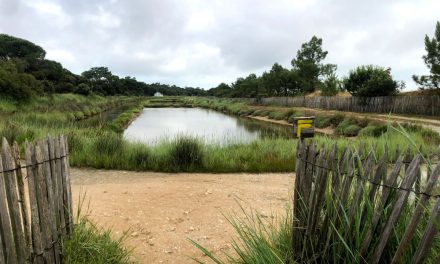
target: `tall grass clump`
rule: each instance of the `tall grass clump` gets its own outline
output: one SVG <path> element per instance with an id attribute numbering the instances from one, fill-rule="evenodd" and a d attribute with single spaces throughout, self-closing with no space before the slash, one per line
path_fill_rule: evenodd
<path id="1" fill-rule="evenodd" d="M 17 102 L 14 101 L 10 99 L 6 98 L 0 98 L 0 113 L 12 113 L 16 111 L 17 109 Z"/>
<path id="2" fill-rule="evenodd" d="M 295 158 L 295 152 L 294 141 L 291 139 L 275 138 L 264 138 L 248 143 L 240 143 L 222 146 L 216 145 L 210 145 L 206 146 L 206 152 L 210 155 L 205 155 L 203 167 L 205 171 L 229 173 L 227 172 L 288 172 L 294 170 Z"/>
<path id="3" fill-rule="evenodd" d="M 193 137 L 187 136 L 179 136 L 172 145 L 170 151 L 169 156 L 171 165 L 175 167 L 177 171 L 180 170 L 187 171 L 196 168 L 200 168 L 204 154 L 203 149 L 203 145 L 199 139 Z"/>
<path id="4" fill-rule="evenodd" d="M 0 138 L 4 137 L 9 141 L 7 142 L 12 142 L 17 141 L 18 143 L 22 143 L 27 140 L 28 141 L 33 141 L 36 137 L 36 130 L 31 127 L 27 125 L 23 125 L 9 121 L 6 121 L 4 125 L 1 127 L 0 125 Z"/>
<path id="5" fill-rule="evenodd" d="M 387 125 L 383 125 L 377 124 L 378 125 L 373 124 L 369 124 L 369 125 L 365 127 L 360 130 L 358 135 L 361 136 L 365 137 L 368 136 L 375 137 L 379 137 L 387 131 Z"/>
<path id="6" fill-rule="evenodd" d="M 125 237 L 116 240 L 112 239 L 110 230 L 106 230 L 96 226 L 86 218 L 81 218 L 73 227 L 73 233 L 63 241 L 63 261 L 67 264 L 93 263 L 100 264 L 121 264 L 130 263 L 130 252 L 122 246 Z"/>
<path id="7" fill-rule="evenodd" d="M 143 170 L 152 169 L 151 164 L 156 162 L 155 161 L 151 152 L 150 148 L 143 144 L 132 144 L 129 152 L 126 158 L 128 160 L 128 164 L 132 164 L 131 169 L 138 170 Z"/>
<path id="8" fill-rule="evenodd" d="M 291 243 L 291 233 L 292 217 L 291 210 L 287 207 L 285 215 L 279 218 L 273 216 L 269 217 L 265 217 L 254 210 L 247 210 L 240 204 L 240 212 L 225 217 L 236 232 L 237 238 L 232 240 L 232 246 L 233 250 L 232 254 L 224 253 L 216 255 L 202 245 L 190 239 L 190 242 L 194 245 L 214 263 L 221 264 L 231 263 L 250 264 L 278 264 L 293 263 L 293 257 L 290 253 Z M 206 263 L 197 259 L 193 259 L 198 263 Z"/>
<path id="9" fill-rule="evenodd" d="M 102 228 L 97 226 L 84 215 L 83 216 L 81 211 L 84 204 L 85 196 L 80 197 L 72 234 L 63 238 L 62 243 L 62 250 L 63 262 L 67 264 L 83 264 L 87 263 L 106 264 L 126 264 L 131 263 L 130 258 L 131 251 L 126 248 L 123 244 L 126 240 L 128 236 L 124 235 L 117 239 L 112 238 L 111 230 Z"/>
<path id="10" fill-rule="evenodd" d="M 106 155 L 113 155 L 117 153 L 117 152 L 121 152 L 124 144 L 124 141 L 121 135 L 115 133 L 109 132 L 104 132 L 96 138 L 95 143 L 95 149 L 97 154 Z"/>

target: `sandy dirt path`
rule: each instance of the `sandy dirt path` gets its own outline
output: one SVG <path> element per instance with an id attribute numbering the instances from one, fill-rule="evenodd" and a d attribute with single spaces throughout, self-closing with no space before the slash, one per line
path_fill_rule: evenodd
<path id="1" fill-rule="evenodd" d="M 236 236 L 223 214 L 240 213 L 236 199 L 240 199 L 245 207 L 257 210 L 261 216 L 270 220 L 273 215 L 280 215 L 284 213 L 285 206 L 289 203 L 292 191 L 294 178 L 293 174 L 177 174 L 141 172 L 110 171 L 90 169 L 80 169 L 72 168 L 72 188 L 75 208 L 78 203 L 80 193 L 87 193 L 86 200 L 90 200 L 89 215 L 90 219 L 102 227 L 111 228 L 116 238 L 128 230 L 129 238 L 125 245 L 133 249 L 133 257 L 135 261 L 142 263 L 195 263 L 188 257 L 194 257 L 208 260 L 186 239 L 191 238 L 215 252 L 225 251 L 231 252 L 231 239 Z"/>

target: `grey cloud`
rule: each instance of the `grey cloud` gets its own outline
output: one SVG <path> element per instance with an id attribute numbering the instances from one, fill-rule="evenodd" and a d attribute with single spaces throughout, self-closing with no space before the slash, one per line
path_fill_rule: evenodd
<path id="1" fill-rule="evenodd" d="M 301 45 L 315 35 L 324 38 L 324 48 L 329 51 L 328 62 L 338 64 L 338 74 L 343 77 L 351 69 L 359 65 L 372 63 L 391 68 L 396 78 L 407 81 L 410 88 L 414 88 L 411 78 L 411 74 L 427 72 L 420 57 L 424 54 L 423 38 L 426 33 L 432 35 L 437 17 L 435 10 L 440 10 L 440 2 L 433 0 L 411 1 L 407 0 L 383 1 L 279 0 L 275 1 L 249 0 L 215 0 L 211 1 L 195 0 L 180 1 L 176 0 L 32 0 L 0 0 L 0 31 L 30 40 L 46 48 L 48 58 L 58 60 L 74 72 L 79 73 L 93 66 L 107 66 L 116 74 L 129 75 L 148 82 L 160 81 L 185 86 L 213 87 L 222 81 L 229 82 L 253 72 L 258 74 L 269 69 L 275 61 L 290 68 L 290 62 Z"/>

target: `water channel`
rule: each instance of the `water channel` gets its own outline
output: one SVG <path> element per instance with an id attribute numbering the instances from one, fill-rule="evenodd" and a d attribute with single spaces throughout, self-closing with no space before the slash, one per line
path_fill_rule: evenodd
<path id="1" fill-rule="evenodd" d="M 198 108 L 145 108 L 139 117 L 133 121 L 125 131 L 124 136 L 127 140 L 146 143 L 154 145 L 163 140 L 172 140 L 179 136 L 188 136 L 200 138 L 206 143 L 213 144 L 222 144 L 245 143 L 264 137 L 281 137 L 288 138 L 291 134 L 291 128 L 262 122 L 243 117 L 230 116 L 213 110 Z"/>

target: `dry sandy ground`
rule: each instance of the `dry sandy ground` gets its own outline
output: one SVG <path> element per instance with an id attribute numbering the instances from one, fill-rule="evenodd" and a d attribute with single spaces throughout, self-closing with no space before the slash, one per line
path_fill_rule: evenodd
<path id="1" fill-rule="evenodd" d="M 273 219 L 273 215 L 282 215 L 290 199 L 293 187 L 294 174 L 177 174 L 142 172 L 111 171 L 88 169 L 74 169 L 72 171 L 72 188 L 75 207 L 78 203 L 80 193 L 86 192 L 86 199 L 90 200 L 89 215 L 92 220 L 100 226 L 113 229 L 113 234 L 117 237 L 128 231 L 129 238 L 125 245 L 133 248 L 133 257 L 135 261 L 142 263 L 195 263 L 188 257 L 194 257 L 208 261 L 194 246 L 189 243 L 188 238 L 193 239 L 209 249 L 218 253 L 222 250 L 231 252 L 231 241 L 235 234 L 223 214 L 230 214 L 236 212 L 241 215 L 237 202 L 238 198 L 246 208 L 253 208 L 264 218 L 269 220 Z"/>

